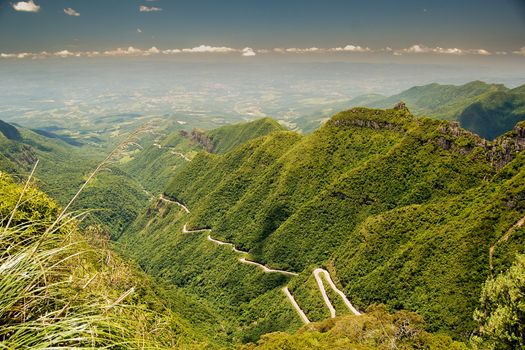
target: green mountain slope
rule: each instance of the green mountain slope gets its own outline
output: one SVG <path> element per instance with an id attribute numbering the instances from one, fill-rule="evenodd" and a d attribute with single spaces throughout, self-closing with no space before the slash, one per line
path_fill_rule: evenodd
<path id="1" fill-rule="evenodd" d="M 410 110 L 416 115 L 448 120 L 458 120 L 463 128 L 476 133 L 482 137 L 490 140 L 510 130 L 518 122 L 525 119 L 525 86 L 509 89 L 499 84 L 489 84 L 479 81 L 475 81 L 460 86 L 433 84 L 413 87 L 396 95 L 387 97 L 379 95 L 368 95 L 358 96 L 349 102 L 349 106 L 362 106 L 380 108 L 386 108 L 401 101 L 405 102 Z"/>
<path id="2" fill-rule="evenodd" d="M 119 245 L 147 272 L 165 282 L 183 289 L 201 300 L 206 300 L 215 321 L 226 333 L 233 343 L 255 341 L 263 334 L 280 330 L 296 330 L 301 324 L 280 289 L 289 279 L 280 275 L 266 274 L 251 266 L 239 264 L 239 256 L 231 250 L 207 241 L 206 234 L 184 234 L 181 229 L 189 217 L 178 205 L 161 200 L 151 202 L 150 208 L 140 216 L 119 240 Z M 253 173 L 274 161 L 299 137 L 291 132 L 278 132 L 275 136 L 269 135 L 251 142 L 253 148 L 260 146 L 258 152 L 254 153 L 252 162 L 242 168 Z M 190 164 L 199 164 L 199 159 L 218 158 L 215 154 L 201 153 Z M 230 169 L 243 165 L 239 162 L 233 161 L 222 166 Z M 209 178 L 210 187 L 215 179 Z M 192 190 L 199 191 L 198 184 Z M 251 165 L 257 165 L 253 170 Z"/>
<path id="3" fill-rule="evenodd" d="M 21 140 L 21 136 L 17 129 L 14 126 L 4 122 L 0 120 L 0 133 L 6 138 L 10 140 Z"/>
<path id="4" fill-rule="evenodd" d="M 6 124 L 5 128 L 11 134 L 20 135 L 9 140 L 0 133 L 0 170 L 16 176 L 23 176 L 27 174 L 38 159 L 40 162 L 35 174 L 41 188 L 63 205 L 71 198 L 89 173 L 106 156 L 105 152 L 95 147 L 84 145 L 80 146 L 69 143 L 58 138 L 24 128 Z M 77 201 L 72 209 L 77 210 L 95 210 L 98 214 L 89 216 L 85 223 L 98 223 L 110 230 L 116 238 L 122 231 L 138 214 L 147 203 L 149 197 L 144 191 L 140 183 L 113 165 L 86 188 Z"/>
<path id="5" fill-rule="evenodd" d="M 248 141 L 285 128 L 272 119 L 264 118 L 250 122 L 224 126 L 210 131 L 195 129 L 191 131 L 177 130 L 172 132 L 149 145 L 145 149 L 130 155 L 130 159 L 121 165 L 122 169 L 131 175 L 149 191 L 157 194 L 162 192 L 172 178 L 174 170 L 184 165 L 199 152 L 203 150 L 212 153 L 224 153 Z"/>
<path id="6" fill-rule="evenodd" d="M 525 94 L 517 88 L 513 90 L 494 92 L 483 97 L 478 101 L 470 105 L 459 114 L 458 119 L 462 127 L 469 129 L 483 137 L 488 139 L 492 139 L 508 131 L 518 122 L 525 119 Z"/>
<path id="7" fill-rule="evenodd" d="M 351 105 L 361 105 L 378 108 L 387 108 L 401 101 L 405 102 L 410 110 L 416 115 L 421 116 L 428 116 L 441 119 L 452 120 L 457 120 L 459 114 L 468 106 L 490 93 L 509 90 L 501 84 L 489 84 L 479 81 L 472 82 L 460 86 L 450 85 L 442 85 L 435 83 L 422 86 L 416 86 L 395 95 L 380 99 L 375 99 L 369 100 L 358 97 Z"/>
<path id="8" fill-rule="evenodd" d="M 379 306 L 368 309 L 366 314 L 361 316 L 344 316 L 336 319 L 332 319 L 310 325 L 293 334 L 288 334 L 283 332 L 266 335 L 256 344 L 248 344 L 240 349 L 245 350 L 264 350 L 283 349 L 296 350 L 309 349 L 328 350 L 343 349 L 386 350 L 394 348 L 399 349 L 410 349 L 457 350 L 468 349 L 465 345 L 446 336 L 429 334 L 423 330 L 424 323 L 418 314 L 401 311 L 390 316 L 383 307 Z"/>
<path id="9" fill-rule="evenodd" d="M 490 273 L 487 259 L 490 246 L 525 213 L 521 157 L 515 155 L 525 148 L 525 136 L 521 127 L 491 144 L 447 121 L 414 118 L 407 110 L 372 110 L 357 108 L 337 115 L 312 135 L 303 136 L 290 132 L 277 132 L 249 142 L 222 155 L 200 153 L 186 166 L 176 169 L 166 195 L 191 207 L 189 227 L 212 227 L 214 237 L 234 243 L 237 248 L 249 251 L 252 260 L 301 273 L 299 278 L 290 280 L 291 291 L 299 295 L 309 317 L 314 320 L 324 316 L 311 306 L 319 304 L 319 294 L 309 292 L 312 288 L 310 276 L 313 267 L 325 266 L 356 305 L 363 309 L 373 303 L 383 303 L 394 309 L 406 309 L 418 312 L 426 319 L 429 329 L 443 331 L 466 338 L 473 329 L 472 314 L 479 298 L 482 283 Z M 205 265 L 217 259 L 213 252 L 195 244 L 204 244 L 205 237 L 180 236 L 184 219 L 165 220 L 154 230 L 140 228 L 145 226 L 138 224 L 123 236 L 128 251 L 156 276 L 170 276 L 176 284 L 202 296 L 243 293 L 246 289 L 220 288 L 224 267 Z M 508 244 L 494 257 L 501 268 L 508 266 L 513 253 L 523 251 L 518 245 Z M 267 293 L 263 287 L 246 288 L 254 293 Z M 193 266 L 191 277 L 182 277 L 187 266 Z M 174 257 L 176 264 L 163 261 L 167 256 Z M 210 297 L 217 302 L 226 297 Z M 282 285 L 287 281 L 280 281 L 272 286 Z M 206 262 L 197 263 L 199 256 Z"/>
<path id="10" fill-rule="evenodd" d="M 248 141 L 271 133 L 277 131 L 287 130 L 274 120 L 270 118 L 263 118 L 252 122 L 230 125 L 215 129 L 207 132 L 208 137 L 210 138 L 213 145 L 213 153 L 225 153 L 242 144 Z"/>

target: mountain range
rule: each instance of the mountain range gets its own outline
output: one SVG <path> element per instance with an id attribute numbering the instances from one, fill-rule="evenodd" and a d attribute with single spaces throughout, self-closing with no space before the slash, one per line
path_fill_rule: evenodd
<path id="1" fill-rule="evenodd" d="M 524 272 L 521 263 L 525 230 L 525 123 L 522 112 L 523 88 L 509 89 L 502 86 L 475 82 L 458 87 L 434 85 L 413 88 L 393 97 L 365 96 L 352 100 L 357 104 L 383 108 L 354 107 L 334 115 L 312 133 L 300 134 L 269 118 L 204 130 L 178 124 L 160 132 L 148 127 L 123 144 L 103 147 L 8 123 L 0 122 L 0 184 L 2 191 L 0 210 L 4 231 L 0 244 L 8 247 L 13 237 L 29 237 L 0 257 L 0 266 L 10 267 L 16 259 L 34 258 L 25 249 L 60 252 L 56 259 L 70 262 L 57 271 L 50 260 L 44 260 L 58 284 L 36 289 L 29 297 L 39 301 L 50 289 L 59 300 L 75 299 L 74 303 L 31 304 L 34 323 L 53 313 L 60 322 L 78 322 L 67 318 L 93 315 L 93 328 L 102 329 L 108 324 L 127 329 L 125 340 L 111 337 L 112 332 L 97 334 L 99 345 L 146 340 L 151 348 L 333 349 L 340 348 L 387 349 L 392 347 L 414 349 L 517 348 L 520 344 L 520 318 L 513 324 L 498 316 L 516 307 L 505 294 Z M 16 312 L 26 296 L 21 291 L 50 283 L 39 274 L 32 285 L 16 284 L 20 297 L 0 310 L 10 328 L 0 328 L 0 339 L 24 342 L 26 331 Z M 60 332 L 39 328 L 31 342 L 59 335 L 55 344 L 64 345 L 73 340 Z M 60 212 L 84 182 L 85 189 L 71 207 L 71 219 L 54 229 L 55 222 L 67 219 Z M 37 158 L 36 183 L 29 182 L 29 191 L 12 179 L 27 178 Z M 80 260 L 69 249 L 72 241 L 88 253 Z M 108 149 L 116 146 L 111 157 L 104 159 Z M 10 289 L 3 278 L 0 291 Z M 80 307 L 91 299 L 88 310 Z M 83 340 L 84 330 L 75 330 Z M 96 177 L 88 176 L 96 168 Z"/>

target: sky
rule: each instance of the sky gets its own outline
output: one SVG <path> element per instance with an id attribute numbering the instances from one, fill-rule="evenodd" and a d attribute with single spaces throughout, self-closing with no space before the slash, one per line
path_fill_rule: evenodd
<path id="1" fill-rule="evenodd" d="M 525 62 L 525 0 L 370 0 L 366 1 L 344 0 L 144 0 L 12 0 L 8 1 L 0 0 L 0 59 L 65 58 L 107 56 L 173 56 L 204 55 L 213 56 L 228 55 L 249 58 L 274 56 L 326 58 L 355 58 L 362 61 L 387 60 L 406 62 L 455 60 L 459 62 Z"/>

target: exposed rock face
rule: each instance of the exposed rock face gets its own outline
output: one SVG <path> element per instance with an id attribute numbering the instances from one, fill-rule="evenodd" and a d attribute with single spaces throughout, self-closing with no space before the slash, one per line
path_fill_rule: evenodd
<path id="1" fill-rule="evenodd" d="M 455 121 L 449 122 L 444 121 L 437 127 L 438 135 L 428 138 L 424 138 L 425 142 L 432 142 L 446 150 L 451 150 L 466 155 L 481 149 L 496 170 L 499 170 L 514 159 L 518 153 L 525 150 L 525 121 L 518 123 L 511 132 L 501 136 L 493 141 L 486 140 L 475 134 L 460 127 L 459 123 Z M 374 113 L 380 113 L 380 110 L 370 110 L 368 115 L 363 114 L 365 111 L 361 108 L 355 108 L 345 112 L 348 115 L 343 118 L 332 119 L 327 123 L 339 127 L 350 126 L 368 128 L 379 130 L 394 130 L 402 132 L 407 132 L 410 126 L 401 116 L 398 124 L 397 119 L 385 120 L 381 120 L 381 118 L 374 118 Z M 411 116 L 405 104 L 401 102 L 393 108 L 394 110 L 407 111 L 406 116 Z M 415 121 L 421 125 L 424 121 L 415 119 Z"/>
<path id="2" fill-rule="evenodd" d="M 402 131 L 401 125 L 398 125 L 384 121 L 377 121 L 362 119 L 351 119 L 349 120 L 335 120 L 331 122 L 332 125 L 339 126 L 355 126 L 380 130 L 388 129 L 389 130 L 397 130 Z"/>
<path id="3" fill-rule="evenodd" d="M 501 168 L 514 159 L 516 155 L 525 149 L 525 122 L 521 122 L 514 127 L 512 131 L 500 137 L 488 144 L 489 152 L 491 161 L 498 169 Z"/>
<path id="4" fill-rule="evenodd" d="M 363 108 L 354 108 L 347 111 L 347 115 L 343 118 L 330 119 L 327 123 L 336 126 L 344 127 L 345 126 L 354 126 L 374 129 L 377 130 L 385 130 L 383 129 L 394 130 L 404 132 L 406 131 L 404 123 L 406 122 L 405 117 L 411 116 L 407 109 L 403 116 L 398 119 L 392 118 L 388 119 L 383 117 L 384 111 L 380 110 L 370 110 Z M 364 111 L 377 114 L 376 115 L 364 114 L 366 112 Z"/>
<path id="5" fill-rule="evenodd" d="M 403 101 L 401 101 L 395 105 L 393 109 L 396 110 L 403 110 L 408 111 L 408 107 L 406 105 Z"/>
<path id="6" fill-rule="evenodd" d="M 451 122 L 446 125 L 439 128 L 440 133 L 445 137 L 440 137 L 436 140 L 438 145 L 445 149 L 449 149 L 454 148 L 463 154 L 467 154 L 471 152 L 477 147 L 483 148 L 486 152 L 487 158 L 495 168 L 499 170 L 514 159 L 519 152 L 525 150 L 525 122 L 518 123 L 511 132 L 501 136 L 493 141 L 488 141 L 473 133 L 460 128 L 458 122 Z M 457 144 L 458 138 L 463 138 L 469 141 L 465 144 Z"/>
<path id="7" fill-rule="evenodd" d="M 191 133 L 191 135 L 192 141 L 200 145 L 210 153 L 214 152 L 213 151 L 214 146 L 212 141 L 206 134 L 203 130 L 197 129 L 193 129 Z"/>

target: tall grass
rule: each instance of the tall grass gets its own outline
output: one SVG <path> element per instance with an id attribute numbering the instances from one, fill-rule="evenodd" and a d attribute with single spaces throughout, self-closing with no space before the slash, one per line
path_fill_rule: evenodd
<path id="1" fill-rule="evenodd" d="M 98 301 L 85 300 L 74 294 L 68 272 L 68 263 L 81 253 L 76 244 L 67 243 L 67 231 L 60 234 L 50 235 L 42 241 L 35 235 L 19 242 L 18 237 L 23 236 L 31 224 L 6 229 L 0 235 L 0 247 L 9 247 L 0 251 L 0 349 L 21 349 L 25 348 L 36 349 L 68 349 L 76 347 L 91 348 L 116 347 L 126 347 L 132 343 L 133 336 L 123 323 L 113 317 L 106 311 L 108 306 Z"/>
<path id="2" fill-rule="evenodd" d="M 179 339 L 176 322 L 168 317 L 162 317 L 147 308 L 125 303 L 134 296 L 135 287 L 129 285 L 134 276 L 129 271 L 115 268 L 114 255 L 107 249 L 93 248 L 93 237 L 86 239 L 77 230 L 76 217 L 67 210 L 92 179 L 130 144 L 134 142 L 138 134 L 144 131 L 143 127 L 132 133 L 107 156 L 88 177 L 77 193 L 62 210 L 34 188 L 31 183 L 34 167 L 23 189 L 6 179 L 4 175 L 0 176 L 0 215 L 0 245 L 0 349 L 63 349 L 86 348 L 136 349 L 177 347 Z M 119 284 L 119 280 L 125 279 L 128 283 Z M 120 271 L 125 276 L 117 276 Z"/>

